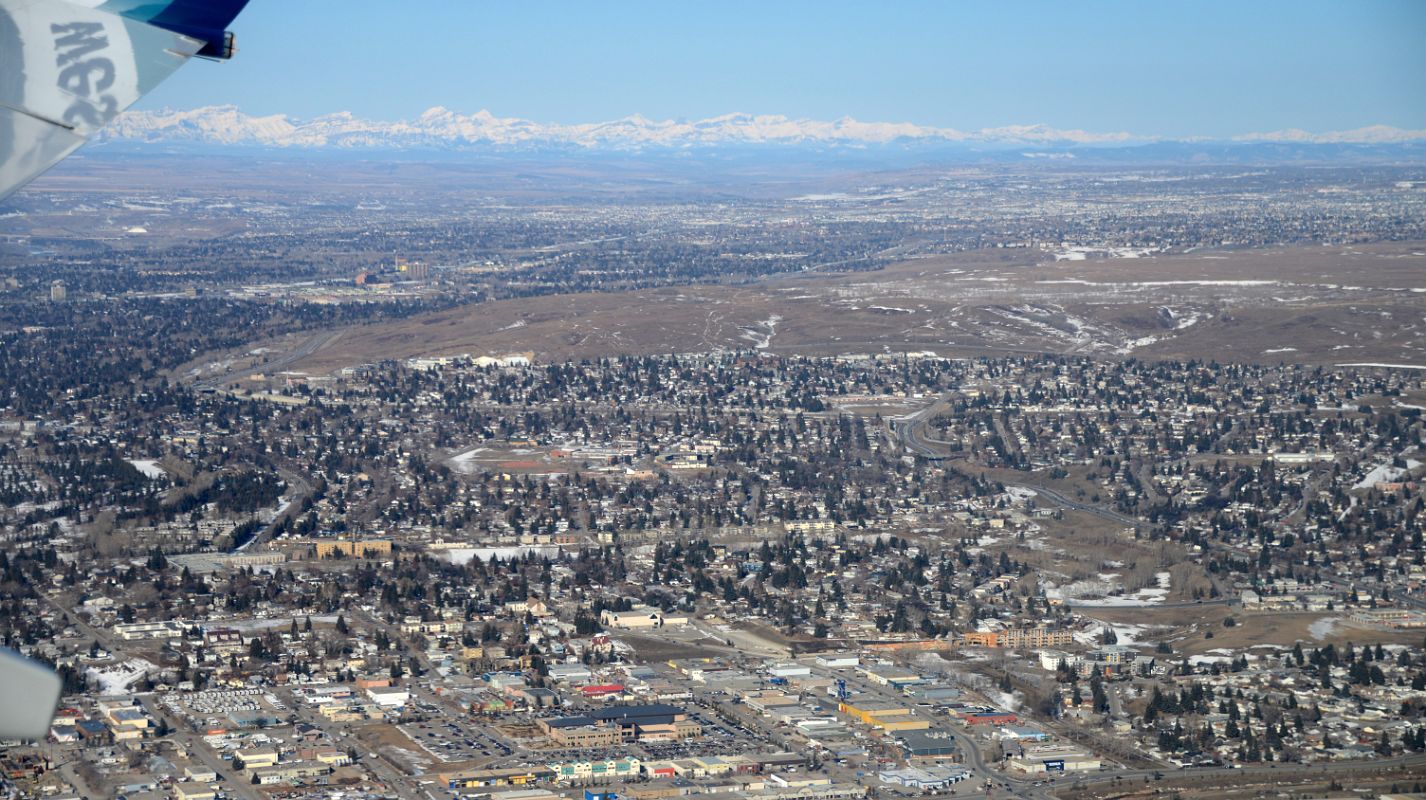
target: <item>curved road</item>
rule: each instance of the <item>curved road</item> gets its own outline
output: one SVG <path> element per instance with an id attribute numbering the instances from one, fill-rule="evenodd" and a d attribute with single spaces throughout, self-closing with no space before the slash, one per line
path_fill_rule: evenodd
<path id="1" fill-rule="evenodd" d="M 1106 520 L 1137 528 L 1144 523 L 1140 520 L 1102 507 L 1081 503 L 1066 496 L 1058 491 L 1039 485 L 1027 485 L 1019 487 L 1032 490 L 1058 504 L 1071 509 L 1085 512 Z"/>
<path id="2" fill-rule="evenodd" d="M 892 429 L 903 449 L 930 460 L 944 460 L 949 456 L 933 447 L 933 441 L 926 437 L 924 430 L 925 422 L 944 408 L 950 395 L 949 394 L 938 399 L 927 407 L 907 415 L 889 420 Z"/>
<path id="3" fill-rule="evenodd" d="M 194 383 L 194 388 L 201 390 L 216 390 L 224 384 L 255 374 L 279 372 L 311 355 L 327 345 L 341 335 L 341 330 L 320 332 L 310 337 L 296 348 L 275 359 L 246 368 L 230 371 L 218 376 L 212 376 Z"/>

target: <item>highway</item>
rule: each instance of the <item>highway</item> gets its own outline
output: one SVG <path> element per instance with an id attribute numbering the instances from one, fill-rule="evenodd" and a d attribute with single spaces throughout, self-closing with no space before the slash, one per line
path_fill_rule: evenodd
<path id="1" fill-rule="evenodd" d="M 949 393 L 922 409 L 902 417 L 889 419 L 889 423 L 903 450 L 931 460 L 943 460 L 949 456 L 934 447 L 935 442 L 927 437 L 924 430 L 925 423 L 946 408 Z"/>
<path id="2" fill-rule="evenodd" d="M 891 428 L 904 451 L 932 460 L 943 460 L 950 457 L 945 451 L 936 446 L 947 444 L 928 437 L 925 430 L 926 423 L 947 408 L 949 399 L 952 395 L 948 393 L 926 407 L 907 415 L 889 420 Z M 1052 502 L 1067 508 L 1084 512 L 1114 523 L 1137 529 L 1144 524 L 1142 520 L 1108 509 L 1074 500 L 1056 490 L 1040 485 L 1026 485 L 1018 488 L 1031 489 Z"/>
<path id="3" fill-rule="evenodd" d="M 313 354 L 339 337 L 342 331 L 324 331 L 311 336 L 296 348 L 274 359 L 249 367 L 230 371 L 195 382 L 194 388 L 200 390 L 218 390 L 222 385 L 256 374 L 272 374 L 281 371 Z"/>
<path id="4" fill-rule="evenodd" d="M 1136 528 L 1144 523 L 1140 520 L 1102 507 L 1081 503 L 1072 499 L 1057 491 L 1041 485 L 1026 485 L 1019 488 L 1029 489 L 1057 504 L 1071 509 L 1085 512 L 1105 520 Z"/>
<path id="5" fill-rule="evenodd" d="M 893 431 L 903 450 L 933 460 L 944 460 L 950 456 L 935 446 L 944 443 L 927 437 L 925 430 L 925 423 L 945 409 L 951 395 L 947 394 L 919 411 L 889 421 Z M 1142 520 L 1108 509 L 1076 501 L 1053 489 L 1040 485 L 1026 485 L 1018 488 L 1030 489 L 1054 503 L 1073 510 L 1078 510 L 1127 527 L 1139 528 L 1143 524 Z"/>

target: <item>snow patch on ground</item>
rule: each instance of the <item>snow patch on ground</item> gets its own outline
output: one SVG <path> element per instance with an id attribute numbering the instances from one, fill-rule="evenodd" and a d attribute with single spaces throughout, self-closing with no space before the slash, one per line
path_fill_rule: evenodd
<path id="1" fill-rule="evenodd" d="M 992 700 L 999 707 L 1012 712 L 1017 711 L 1022 707 L 1022 699 L 1018 693 L 995 690 L 985 692 L 988 699 Z"/>
<path id="2" fill-rule="evenodd" d="M 1389 462 L 1377 465 L 1359 481 L 1353 485 L 1354 489 L 1369 488 L 1381 483 L 1392 482 L 1397 480 L 1408 473 L 1408 471 L 1421 466 L 1421 462 L 1407 458 L 1405 468 L 1394 467 Z"/>
<path id="3" fill-rule="evenodd" d="M 85 671 L 88 677 L 98 683 L 100 696 L 120 695 L 129 693 L 133 685 L 144 678 L 147 673 L 156 667 L 145 659 L 133 658 L 126 661 L 100 667 L 92 667 Z"/>
<path id="4" fill-rule="evenodd" d="M 477 470 L 473 460 L 480 454 L 488 451 L 488 448 L 481 447 L 477 447 L 457 454 L 446 461 L 457 472 L 464 474 L 470 474 Z"/>
<path id="5" fill-rule="evenodd" d="M 1393 363 L 1363 362 L 1354 362 L 1352 363 L 1341 363 L 1336 366 L 1343 367 L 1358 367 L 1399 369 L 1416 370 L 1426 370 L 1426 365 L 1399 364 Z"/>
<path id="6" fill-rule="evenodd" d="M 1098 247 L 1076 246 L 1074 247 L 1067 247 L 1057 251 L 1053 254 L 1056 261 L 1084 261 L 1091 256 L 1106 258 L 1141 258 L 1156 252 L 1156 248 L 1108 247 Z"/>
<path id="7" fill-rule="evenodd" d="M 440 556 L 454 564 L 466 564 L 477 557 L 483 562 L 488 562 L 494 557 L 506 562 L 517 556 L 524 557 L 530 555 L 539 557 L 558 558 L 562 548 L 555 546 L 509 546 L 511 547 L 457 548 L 448 548 L 440 551 Z"/>
<path id="8" fill-rule="evenodd" d="M 1071 601 L 1078 607 L 1127 607 L 1152 605 L 1162 603 L 1170 588 L 1170 573 L 1160 572 L 1155 575 L 1157 586 L 1140 589 L 1129 595 L 1122 594 L 1123 588 L 1118 573 L 1100 573 L 1096 579 L 1080 580 L 1063 587 L 1057 587 L 1051 583 L 1044 584 L 1044 593 L 1047 598 Z"/>
<path id="9" fill-rule="evenodd" d="M 1013 502 L 1022 503 L 1039 495 L 1036 491 L 1027 487 L 1017 486 L 1006 486 L 1005 493 L 1010 496 Z"/>
<path id="10" fill-rule="evenodd" d="M 1081 607 L 1141 607 L 1162 603 L 1167 590 L 1155 588 L 1144 588 L 1131 595 L 1124 595 L 1084 600 L 1075 600 L 1074 605 Z"/>
<path id="11" fill-rule="evenodd" d="M 741 338 L 753 343 L 755 350 L 766 350 L 770 348 L 771 342 L 776 334 L 776 327 L 782 320 L 781 316 L 774 314 L 759 324 L 757 328 L 743 328 Z"/>
<path id="12" fill-rule="evenodd" d="M 1325 617 L 1314 621 L 1309 627 L 1309 633 L 1317 640 L 1324 639 L 1331 635 L 1337 624 L 1342 620 L 1338 617 Z"/>
<path id="13" fill-rule="evenodd" d="M 128 462 L 147 478 L 152 479 L 157 479 L 166 475 L 166 471 L 158 465 L 157 460 L 145 460 L 129 459 Z"/>
<path id="14" fill-rule="evenodd" d="M 1140 624 L 1112 623 L 1107 626 L 1113 630 L 1117 640 L 1117 644 L 1125 646 L 1135 646 L 1142 645 L 1143 641 L 1140 637 L 1154 626 Z"/>
<path id="15" fill-rule="evenodd" d="M 223 627 L 243 632 L 257 631 L 271 629 L 288 629 L 294 621 L 301 627 L 305 625 L 306 620 L 310 619 L 315 624 L 334 624 L 340 615 L 336 614 L 280 618 L 224 621 Z"/>

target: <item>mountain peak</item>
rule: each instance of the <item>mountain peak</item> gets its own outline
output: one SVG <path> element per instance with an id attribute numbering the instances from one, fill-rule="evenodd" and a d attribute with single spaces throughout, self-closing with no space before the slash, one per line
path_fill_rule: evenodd
<path id="1" fill-rule="evenodd" d="M 904 122 L 864 122 L 848 115 L 831 121 L 737 112 L 696 120 L 654 120 L 637 113 L 614 121 L 578 124 L 547 124 L 519 118 L 501 118 L 484 109 L 464 116 L 441 105 L 430 108 L 412 120 L 389 122 L 365 120 L 346 110 L 302 121 L 282 115 L 251 117 L 230 104 L 183 111 L 168 110 L 127 112 L 101 135 L 107 140 L 176 141 L 285 147 L 370 149 L 560 146 L 619 149 L 757 144 L 804 144 L 858 146 L 904 142 L 977 144 L 991 146 L 1046 145 L 1069 146 L 1121 145 L 1159 141 L 1123 132 L 1098 133 L 1075 129 L 1059 129 L 1043 124 L 1017 124 L 968 132 Z M 1376 124 L 1351 131 L 1317 134 L 1293 129 L 1235 137 L 1232 141 L 1313 144 L 1392 144 L 1426 140 L 1426 133 Z"/>

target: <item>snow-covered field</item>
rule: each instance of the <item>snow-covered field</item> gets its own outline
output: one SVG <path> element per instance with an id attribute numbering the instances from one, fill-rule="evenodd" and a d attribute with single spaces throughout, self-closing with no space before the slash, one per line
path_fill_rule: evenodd
<path id="1" fill-rule="evenodd" d="M 158 465 L 156 460 L 129 459 L 128 462 L 147 478 L 152 479 L 162 478 L 166 473 L 164 469 Z"/>
<path id="2" fill-rule="evenodd" d="M 1406 459 L 1406 468 L 1393 467 L 1390 462 L 1379 464 L 1352 487 L 1355 489 L 1369 488 L 1381 483 L 1396 481 L 1409 471 L 1421 466 L 1421 462 L 1411 459 Z"/>
<path id="3" fill-rule="evenodd" d="M 1383 368 L 1416 370 L 1426 370 L 1426 365 L 1403 364 L 1397 363 L 1357 362 L 1355 363 L 1341 363 L 1336 366 L 1349 367 Z"/>
<path id="4" fill-rule="evenodd" d="M 1314 621 L 1309 627 L 1309 633 L 1317 640 L 1323 639 L 1331 635 L 1340 619 L 1337 617 L 1325 617 Z"/>
<path id="5" fill-rule="evenodd" d="M 1114 632 L 1117 639 L 1117 644 L 1127 646 L 1137 646 L 1145 643 L 1141 637 L 1149 631 L 1157 628 L 1153 626 L 1137 624 L 1118 623 L 1108 625 Z"/>
<path id="6" fill-rule="evenodd" d="M 477 470 L 473 460 L 481 453 L 487 452 L 488 448 L 477 447 L 458 454 L 447 460 L 453 470 L 459 473 L 465 474 L 469 474 Z"/>
<path id="7" fill-rule="evenodd" d="M 1100 573 L 1097 578 L 1078 581 L 1063 587 L 1046 584 L 1045 596 L 1052 599 L 1072 601 L 1074 605 L 1082 607 L 1129 607 L 1155 605 L 1163 602 L 1171 587 L 1169 572 L 1160 572 L 1155 575 L 1157 586 L 1141 588 L 1132 594 L 1123 594 L 1118 573 Z"/>
<path id="8" fill-rule="evenodd" d="M 1005 493 L 1011 497 L 1012 502 L 1023 503 L 1037 496 L 1038 493 L 1034 490 L 1027 487 L 1019 486 L 1006 486 Z"/>
<path id="9" fill-rule="evenodd" d="M 86 670 L 87 676 L 97 682 L 100 696 L 120 695 L 130 692 L 133 685 L 142 679 L 148 671 L 155 669 L 154 665 L 146 660 L 135 658 L 114 664 L 100 667 L 92 667 Z"/>
<path id="10" fill-rule="evenodd" d="M 760 329 L 754 328 L 744 328 L 741 338 L 753 343 L 754 348 L 758 350 L 765 350 L 769 348 L 772 340 L 776 335 L 777 324 L 782 321 L 782 317 L 774 314 L 759 324 Z"/>
<path id="11" fill-rule="evenodd" d="M 479 557 L 483 562 L 487 562 L 494 558 L 498 558 L 502 560 L 509 560 L 517 556 L 535 555 L 541 557 L 557 558 L 562 549 L 556 546 L 539 547 L 535 546 L 522 547 L 513 546 L 511 547 L 459 548 L 449 548 L 440 551 L 440 555 L 451 563 L 462 564 L 470 562 L 472 558 Z"/>

